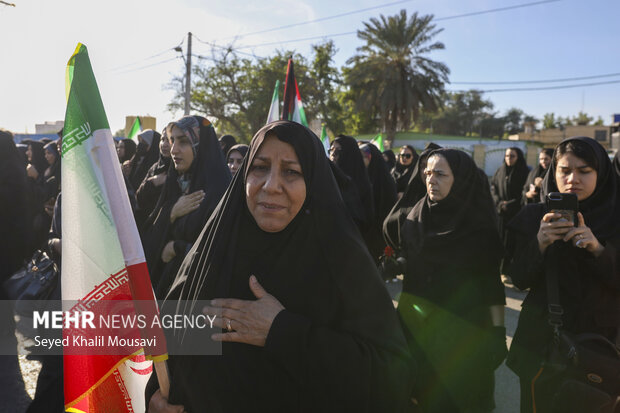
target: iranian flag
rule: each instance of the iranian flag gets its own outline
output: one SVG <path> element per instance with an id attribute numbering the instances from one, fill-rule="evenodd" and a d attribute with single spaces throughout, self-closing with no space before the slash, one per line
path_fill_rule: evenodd
<path id="1" fill-rule="evenodd" d="M 137 145 L 138 143 L 138 134 L 142 131 L 142 127 L 141 122 L 139 117 L 136 117 L 136 118 L 133 123 L 129 133 L 128 135 L 128 139 L 132 139 Z"/>
<path id="2" fill-rule="evenodd" d="M 270 107 L 266 124 L 268 124 L 277 120 L 280 118 L 279 109 L 279 95 L 280 81 L 276 79 L 276 82 L 272 98 L 271 106 Z"/>
<path id="3" fill-rule="evenodd" d="M 372 139 L 371 142 L 373 144 L 382 152 L 385 150 L 384 145 L 383 137 L 381 133 L 380 133 Z"/>
<path id="4" fill-rule="evenodd" d="M 323 145 L 327 155 L 329 156 L 330 145 L 330 141 L 328 135 L 327 136 L 326 126 L 324 123 L 322 126 L 321 135 L 320 139 Z"/>
<path id="5" fill-rule="evenodd" d="M 281 119 L 286 120 L 291 120 L 307 127 L 308 125 L 302 103 L 298 87 L 294 74 L 294 67 L 292 59 L 289 59 L 284 90 L 283 107 L 282 115 Z"/>
<path id="6" fill-rule="evenodd" d="M 131 313 L 158 314 L 141 244 L 113 143 L 113 139 L 85 46 L 79 43 L 67 65 L 66 74 L 67 105 L 62 148 L 62 202 L 62 244 L 63 249 L 62 286 L 63 307 L 71 306 L 70 311 L 87 309 L 99 317 L 118 299 L 131 304 Z M 72 412 L 145 412 L 144 389 L 153 369 L 152 359 L 158 361 L 167 358 L 163 333 L 161 329 L 148 332 L 158 338 L 156 347 L 146 348 L 138 346 L 121 348 L 107 353 L 83 354 L 95 349 L 88 347 L 82 352 L 73 352 L 71 347 L 64 346 L 64 393 L 66 410 Z M 125 337 L 139 337 L 145 333 L 136 328 L 125 329 Z M 65 326 L 62 336 L 71 338 L 75 331 Z"/>

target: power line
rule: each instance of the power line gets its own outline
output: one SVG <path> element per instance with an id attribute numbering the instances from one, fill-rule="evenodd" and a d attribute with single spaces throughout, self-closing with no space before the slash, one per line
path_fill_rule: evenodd
<path id="1" fill-rule="evenodd" d="M 618 73 L 614 73 L 608 74 L 587 76 L 581 77 L 566 78 L 556 79 L 538 80 L 522 81 L 497 81 L 485 82 L 487 81 L 479 82 L 449 82 L 452 84 L 475 85 L 477 84 L 482 85 L 491 85 L 514 84 L 526 84 L 547 83 L 551 83 L 573 81 L 593 79 L 620 76 L 620 72 Z"/>
<path id="2" fill-rule="evenodd" d="M 616 84 L 620 83 L 620 80 L 614 80 L 612 81 L 598 82 L 579 84 L 568 85 L 558 86 L 538 87 L 528 88 L 512 88 L 500 89 L 478 90 L 483 93 L 508 92 L 533 91 L 535 91 L 565 89 L 573 88 L 594 86 L 612 84 Z M 467 92 L 462 90 L 453 90 L 452 93 Z"/>
<path id="3" fill-rule="evenodd" d="M 402 0 L 394 2 L 387 3 L 367 8 L 355 10 L 348 12 L 338 14 L 307 21 L 291 24 L 276 27 L 242 34 L 235 36 L 231 36 L 227 38 L 238 38 L 280 30 L 293 27 L 297 27 L 303 25 L 325 21 L 360 13 L 381 8 L 404 3 L 410 2 L 413 0 Z"/>
<path id="4" fill-rule="evenodd" d="M 148 68 L 166 63 L 180 58 L 180 56 L 176 56 L 172 58 L 171 58 L 151 64 L 131 69 L 128 70 L 115 73 L 113 74 L 123 74 L 130 73 L 136 71 L 142 70 Z"/>
<path id="5" fill-rule="evenodd" d="M 511 6 L 504 7 L 475 12 L 466 13 L 457 15 L 438 18 L 434 19 L 436 21 L 441 21 L 473 16 L 497 12 L 533 6 L 543 4 L 557 2 L 564 0 L 544 0 L 540 1 Z"/>
<path id="6" fill-rule="evenodd" d="M 143 62 L 160 56 L 170 51 L 174 51 L 177 47 L 181 47 L 183 44 L 185 39 L 183 38 L 180 43 L 176 46 L 171 48 L 166 49 L 153 55 L 137 61 L 110 69 L 107 71 L 114 71 L 122 69 L 139 64 Z"/>
<path id="7" fill-rule="evenodd" d="M 460 14 L 456 15 L 437 18 L 434 18 L 433 21 L 451 20 L 453 19 L 497 12 L 520 8 L 530 7 L 542 4 L 562 1 L 564 0 L 545 0 L 517 5 L 491 9 L 474 12 Z M 240 49 L 257 47 L 288 43 L 327 38 L 356 34 L 359 31 L 351 31 L 347 32 L 318 36 L 278 41 L 279 42 L 272 42 L 249 45 L 238 46 L 236 49 Z"/>
<path id="8" fill-rule="evenodd" d="M 193 35 L 199 42 L 207 45 L 213 47 L 230 51 L 234 51 L 239 54 L 246 55 L 251 57 L 260 58 L 264 58 L 262 57 L 252 53 L 243 52 L 234 47 L 230 46 L 223 46 L 212 42 L 204 41 L 199 38 L 195 35 Z"/>

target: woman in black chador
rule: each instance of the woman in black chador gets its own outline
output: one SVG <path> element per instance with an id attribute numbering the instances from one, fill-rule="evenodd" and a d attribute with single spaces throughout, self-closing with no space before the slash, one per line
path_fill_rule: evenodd
<path id="1" fill-rule="evenodd" d="M 206 311 L 216 315 L 214 340 L 222 341 L 222 355 L 204 356 L 170 356 L 169 365 L 171 375 L 170 404 L 183 405 L 186 412 L 401 412 L 408 399 L 410 366 L 406 343 L 390 298 L 380 280 L 375 266 L 343 202 L 320 140 L 306 127 L 290 121 L 276 121 L 262 128 L 255 136 L 242 166 L 184 263 L 162 308 L 162 312 L 184 313 L 194 300 L 213 300 Z M 147 388 L 148 412 L 159 412 L 167 404 L 157 389 L 154 375 Z M 167 342 L 193 339 L 191 332 L 177 331 Z M 201 339 L 210 341 L 211 330 Z M 188 304 L 174 300 L 190 300 Z"/>
<path id="2" fill-rule="evenodd" d="M 382 233 L 383 222 L 395 203 L 397 195 L 395 183 L 379 149 L 370 143 L 367 143 L 360 146 L 371 184 L 374 207 L 374 217 L 367 237 L 369 250 L 373 258 L 376 260 L 383 254 L 386 244 L 383 238 Z"/>
<path id="3" fill-rule="evenodd" d="M 505 332 L 503 321 L 504 290 L 500 280 L 499 267 L 502 252 L 493 203 L 485 175 L 465 152 L 449 149 L 441 149 L 431 152 L 425 170 L 427 193 L 411 210 L 402 228 L 403 250 L 407 263 L 403 285 L 403 291 L 397 308 L 405 325 L 412 354 L 418 363 L 419 373 L 413 396 L 422 412 L 489 412 L 493 410 L 494 371 L 501 363 L 506 353 Z"/>
<path id="4" fill-rule="evenodd" d="M 414 167 L 408 184 L 402 196 L 396 203 L 386 218 L 383 225 L 383 233 L 386 243 L 398 253 L 401 249 L 401 236 L 400 232 L 403 224 L 407 216 L 416 203 L 426 194 L 426 179 L 424 172 L 428 158 L 431 152 L 442 147 L 434 143 L 430 142 L 419 156 Z"/>
<path id="5" fill-rule="evenodd" d="M 396 164 L 391 172 L 396 182 L 397 187 L 397 191 L 400 197 L 405 192 L 407 185 L 410 179 L 417 161 L 418 157 L 416 150 L 410 145 L 406 145 L 402 147 L 401 146 L 399 154 L 396 160 Z"/>
<path id="6" fill-rule="evenodd" d="M 159 155 L 157 162 L 151 166 L 139 187 L 136 191 L 136 197 L 137 209 L 134 213 L 139 230 L 142 230 L 142 226 L 155 207 L 163 189 L 171 161 L 170 144 L 164 127 L 158 147 Z"/>
<path id="7" fill-rule="evenodd" d="M 522 205 L 541 202 L 540 195 L 543 180 L 551 162 L 551 159 L 553 155 L 553 149 L 545 148 L 540 152 L 538 164 L 530 172 L 526 180 L 522 193 Z"/>
<path id="8" fill-rule="evenodd" d="M 208 120 L 199 116 L 186 116 L 175 122 L 171 122 L 167 127 L 167 133 L 170 144 L 173 163 L 169 168 L 163 190 L 156 206 L 146 222 L 143 241 L 147 263 L 157 298 L 163 298 L 187 252 L 198 236 L 202 227 L 223 195 L 231 179 L 230 171 L 226 165 L 213 128 Z"/>
<path id="9" fill-rule="evenodd" d="M 161 135 L 157 132 L 151 129 L 148 129 L 138 134 L 138 143 L 135 154 L 130 161 L 129 172 L 128 177 L 131 185 L 134 189 L 139 188 L 142 182 L 152 165 L 158 162 L 160 150 L 159 146 Z"/>
<path id="10" fill-rule="evenodd" d="M 499 227 L 503 240 L 505 237 L 506 224 L 521 210 L 521 202 L 522 190 L 529 172 L 522 150 L 516 147 L 507 148 L 503 163 L 495 173 L 491 181 L 491 191 L 499 218 Z"/>
<path id="11" fill-rule="evenodd" d="M 527 205 L 509 225 L 509 239 L 514 238 L 516 248 L 513 259 L 508 268 L 508 273 L 517 287 L 530 290 L 523 303 L 518 325 L 506 364 L 521 378 L 521 412 L 534 412 L 531 388 L 554 336 L 548 321 L 546 277 L 554 272 L 558 276 L 559 302 L 563 307 L 562 329 L 573 334 L 591 332 L 603 335 L 613 342 L 620 324 L 620 231 L 618 219 L 617 178 L 604 148 L 595 140 L 585 137 L 574 137 L 562 141 L 556 149 L 542 188 L 543 197 L 552 192 L 576 193 L 579 203 L 578 224 L 559 219 L 561 215 L 548 212 L 543 203 Z M 536 412 L 543 413 L 550 411 L 543 406 L 550 401 L 551 395 L 536 392 Z"/>
<path id="12" fill-rule="evenodd" d="M 366 237 L 372 226 L 374 214 L 374 202 L 370 180 L 361 155 L 357 142 L 353 137 L 344 135 L 339 135 L 332 143 L 330 151 L 330 159 L 350 180 L 355 187 L 353 191 L 348 191 L 348 194 L 343 193 L 343 197 L 351 198 L 356 191 L 356 197 L 359 197 L 359 202 L 347 202 L 348 206 L 355 209 L 350 211 L 356 222 L 361 233 Z"/>

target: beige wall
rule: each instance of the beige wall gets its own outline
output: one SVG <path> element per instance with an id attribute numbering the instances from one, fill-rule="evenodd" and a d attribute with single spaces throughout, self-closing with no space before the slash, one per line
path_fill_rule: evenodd
<path id="1" fill-rule="evenodd" d="M 161 132 L 157 130 L 156 125 L 156 118 L 149 116 L 140 116 L 139 115 L 142 127 L 142 130 L 148 129 L 152 129 Z M 128 136 L 130 130 L 137 116 L 126 116 L 125 136 Z"/>
<path id="2" fill-rule="evenodd" d="M 546 147 L 554 147 L 564 139 L 573 136 L 586 136 L 595 139 L 595 131 L 605 131 L 607 138 L 605 141 L 598 141 L 604 148 L 609 148 L 609 127 L 603 126 L 594 126 L 590 125 L 586 126 L 567 126 L 564 130 L 556 129 L 548 129 L 537 132 L 533 134 L 529 133 L 520 133 L 518 136 L 518 140 L 529 140 L 542 143 Z"/>

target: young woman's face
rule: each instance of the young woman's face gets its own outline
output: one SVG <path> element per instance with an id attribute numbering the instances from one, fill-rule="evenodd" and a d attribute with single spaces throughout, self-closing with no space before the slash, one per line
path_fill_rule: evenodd
<path id="1" fill-rule="evenodd" d="M 171 148 L 170 143 L 167 137 L 161 139 L 159 144 L 159 148 L 161 155 L 165 158 L 170 158 L 171 154 Z"/>
<path id="2" fill-rule="evenodd" d="M 408 148 L 404 147 L 400 149 L 399 157 L 400 163 L 405 166 L 408 166 L 412 164 L 413 160 L 413 154 L 411 150 Z"/>
<path id="3" fill-rule="evenodd" d="M 454 182 L 454 176 L 446 159 L 440 155 L 433 155 L 428 159 L 425 171 L 427 192 L 431 201 L 438 202 L 447 197 Z"/>
<path id="4" fill-rule="evenodd" d="M 118 145 L 117 148 L 117 154 L 119 159 L 123 159 L 125 155 L 125 143 L 121 141 Z"/>
<path id="5" fill-rule="evenodd" d="M 51 151 L 46 149 L 45 152 L 45 157 L 47 161 L 50 166 L 53 165 L 56 159 L 56 155 Z"/>
<path id="6" fill-rule="evenodd" d="M 330 160 L 335 163 L 338 161 L 342 149 L 341 145 L 337 142 L 333 141 L 329 153 Z"/>
<path id="7" fill-rule="evenodd" d="M 539 163 L 542 168 L 546 170 L 549 166 L 551 162 L 551 158 L 547 153 L 543 152 L 542 151 L 539 155 Z"/>
<path id="8" fill-rule="evenodd" d="M 517 161 L 518 156 L 516 151 L 509 149 L 507 149 L 505 153 L 505 161 L 506 165 L 510 167 L 515 165 Z"/>
<path id="9" fill-rule="evenodd" d="M 577 195 L 579 201 L 585 200 L 592 195 L 596 188 L 597 178 L 597 171 L 591 167 L 582 159 L 576 156 L 572 152 L 567 152 L 559 158 L 555 172 L 556 182 L 559 192 L 565 193 L 569 192 Z"/>
<path id="10" fill-rule="evenodd" d="M 173 126 L 169 134 L 169 140 L 171 147 L 170 152 L 176 169 L 179 174 L 183 174 L 189 170 L 194 159 L 192 144 L 190 138 L 186 136 L 184 131 L 176 126 Z"/>
<path id="11" fill-rule="evenodd" d="M 230 153 L 230 154 L 227 161 L 229 169 L 230 169 L 232 175 L 234 175 L 239 169 L 240 168 L 243 161 L 243 157 L 241 153 L 236 150 L 235 150 Z"/>
<path id="12" fill-rule="evenodd" d="M 290 144 L 280 141 L 276 136 L 267 136 L 261 145 L 250 167 L 246 180 L 246 200 L 248 209 L 258 225 L 265 232 L 278 232 L 284 230 L 289 223 L 293 220 L 304 204 L 306 196 L 306 187 L 302 169 L 294 149 Z"/>

